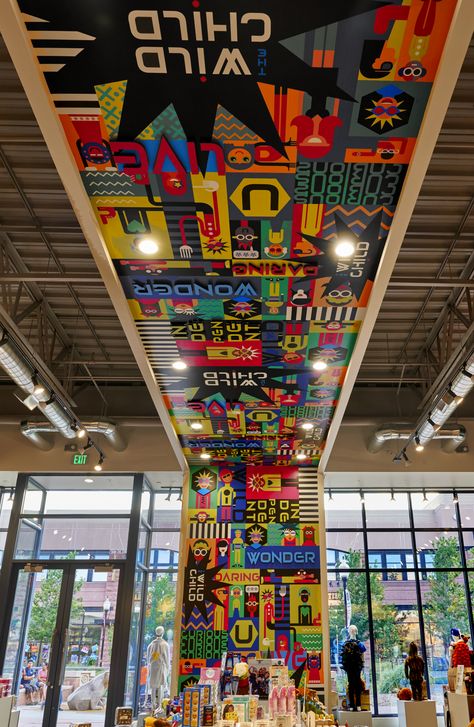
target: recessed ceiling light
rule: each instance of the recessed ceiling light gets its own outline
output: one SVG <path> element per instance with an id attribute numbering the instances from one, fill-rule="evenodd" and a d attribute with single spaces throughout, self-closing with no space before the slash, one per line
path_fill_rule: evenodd
<path id="1" fill-rule="evenodd" d="M 306 459 L 306 455 L 303 453 L 299 453 L 296 455 L 296 459 L 300 460 L 304 460 Z"/>
<path id="2" fill-rule="evenodd" d="M 313 429 L 314 428 L 314 424 L 310 422 L 306 422 L 301 425 L 303 429 L 308 431 Z"/>
<path id="3" fill-rule="evenodd" d="M 88 477 L 84 479 L 84 482 L 90 484 L 94 482 L 93 478 Z"/>
<path id="4" fill-rule="evenodd" d="M 86 436 L 87 432 L 85 428 L 81 426 L 79 426 L 77 430 L 76 435 L 79 438 L 83 438 Z"/>
<path id="5" fill-rule="evenodd" d="M 211 456 L 210 454 L 206 452 L 202 452 L 200 455 L 200 458 L 204 460 L 207 460 L 211 458 Z"/>
<path id="6" fill-rule="evenodd" d="M 194 430 L 200 430 L 204 427 L 203 426 L 201 422 L 192 422 L 190 425 L 190 427 Z"/>
<path id="7" fill-rule="evenodd" d="M 417 444 L 415 447 L 415 451 L 420 452 L 422 452 L 424 450 L 424 446 L 420 444 Z"/>
<path id="8" fill-rule="evenodd" d="M 335 253 L 337 257 L 342 258 L 347 258 L 352 256 L 355 251 L 355 247 L 354 243 L 349 240 L 342 240 L 338 242 L 335 248 Z"/>
<path id="9" fill-rule="evenodd" d="M 320 360 L 313 363 L 313 369 L 317 370 L 318 371 L 322 371 L 326 370 L 328 365 L 327 364 L 325 361 Z"/>
<path id="10" fill-rule="evenodd" d="M 144 254 L 148 255 L 152 255 L 158 252 L 159 247 L 155 240 L 152 238 L 145 237 L 140 239 L 137 244 L 138 250 Z"/>
<path id="11" fill-rule="evenodd" d="M 174 362 L 173 361 L 172 367 L 176 370 L 183 370 L 187 368 L 187 364 L 183 361 L 182 360 L 178 360 Z"/>

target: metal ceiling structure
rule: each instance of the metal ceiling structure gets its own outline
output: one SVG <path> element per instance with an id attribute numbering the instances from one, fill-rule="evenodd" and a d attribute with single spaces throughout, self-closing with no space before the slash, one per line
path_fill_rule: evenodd
<path id="1" fill-rule="evenodd" d="M 105 414 L 113 400 L 120 399 L 118 411 L 121 415 L 156 414 L 141 372 L 70 203 L 4 43 L 0 40 L 0 305 L 70 395 L 89 414 Z M 474 344 L 474 128 L 471 121 L 474 104 L 474 43 L 471 43 L 434 153 L 355 384 L 357 391 L 370 386 L 415 387 L 424 402 L 460 351 L 466 350 Z M 4 413 L 25 412 L 10 394 Z M 2 373 L 0 391 L 11 392 L 11 382 Z M 85 391 L 92 395 L 80 403 Z"/>
<path id="2" fill-rule="evenodd" d="M 112 397 L 118 388 L 125 404 L 130 400 L 123 396 L 124 387 L 133 389 L 134 406 L 143 405 L 149 414 L 153 410 L 144 382 L 119 320 L 55 167 L 3 41 L 0 38 L 0 304 L 33 348 L 49 367 L 72 398 L 91 386 L 96 393 L 96 413 L 105 413 Z M 8 387 L 10 382 L 2 372 L 0 381 Z M 8 401 L 13 407 L 15 400 L 11 396 Z M 124 410 L 123 414 L 138 413 Z"/>
<path id="3" fill-rule="evenodd" d="M 358 375 L 356 386 L 392 385 L 420 387 L 423 399 L 428 398 L 433 384 L 458 351 L 470 351 L 474 345 L 474 95 L 474 43 L 471 42 L 433 155 L 392 276 Z"/>

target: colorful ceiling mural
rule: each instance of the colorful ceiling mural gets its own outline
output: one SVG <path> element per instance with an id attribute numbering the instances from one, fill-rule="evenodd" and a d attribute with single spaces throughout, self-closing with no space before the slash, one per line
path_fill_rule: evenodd
<path id="1" fill-rule="evenodd" d="M 192 463 L 210 454 L 211 460 L 259 465 L 318 464 L 400 194 L 457 0 L 321 0 L 269 1 L 223 0 L 18 0 L 26 28 L 141 337 L 185 454 Z"/>

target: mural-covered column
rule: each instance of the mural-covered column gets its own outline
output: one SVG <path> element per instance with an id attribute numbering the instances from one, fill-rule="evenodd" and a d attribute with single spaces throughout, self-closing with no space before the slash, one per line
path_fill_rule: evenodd
<path id="1" fill-rule="evenodd" d="M 191 466 L 187 504 L 183 526 L 186 536 L 181 573 L 184 578 L 184 587 L 179 654 L 179 687 L 197 682 L 202 666 L 220 666 L 223 652 L 236 652 L 249 659 L 270 657 L 285 660 L 291 674 L 307 668 L 310 685 L 322 693 L 324 683 L 323 662 L 323 620 L 321 579 L 325 585 L 325 574 L 321 567 L 320 543 L 324 541 L 321 523 L 322 496 L 318 489 L 318 474 L 314 467 L 260 466 L 216 463 Z"/>

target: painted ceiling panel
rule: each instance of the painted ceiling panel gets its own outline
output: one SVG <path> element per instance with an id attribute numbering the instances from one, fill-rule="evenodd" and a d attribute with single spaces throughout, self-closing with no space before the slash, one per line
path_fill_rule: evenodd
<path id="1" fill-rule="evenodd" d="M 261 464 L 318 463 L 368 301 L 454 11 L 457 0 L 406 0 L 386 3 L 373 0 L 253 1 L 83 0 L 19 0 L 25 26 L 100 226 L 185 455 L 192 463 L 205 451 L 215 460 Z M 178 360 L 187 366 L 179 371 L 172 367 Z"/>

